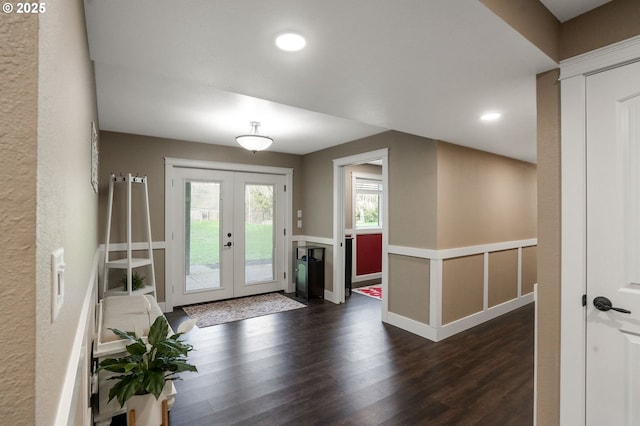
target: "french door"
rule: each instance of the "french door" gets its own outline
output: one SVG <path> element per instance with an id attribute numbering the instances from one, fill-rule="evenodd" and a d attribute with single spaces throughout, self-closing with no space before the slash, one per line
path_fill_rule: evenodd
<path id="1" fill-rule="evenodd" d="M 284 269 L 285 249 L 284 238 L 285 218 L 284 175 L 175 167 L 173 173 L 172 199 L 173 217 L 172 233 L 174 248 L 181 248 L 173 256 L 173 305 L 178 306 L 281 290 L 285 288 Z"/>

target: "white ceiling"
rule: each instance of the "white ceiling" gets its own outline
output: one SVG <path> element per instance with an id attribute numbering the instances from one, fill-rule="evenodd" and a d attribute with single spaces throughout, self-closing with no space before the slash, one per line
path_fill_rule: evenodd
<path id="1" fill-rule="evenodd" d="M 612 0 L 540 0 L 546 7 L 549 10 L 562 22 L 566 21 L 611 1 Z"/>
<path id="2" fill-rule="evenodd" d="M 261 121 L 260 132 L 276 139 L 270 151 L 304 154 L 391 129 L 477 148 L 535 163 L 536 139 L 535 74 L 558 66 L 478 1 L 460 0 L 405 0 L 401 3 L 384 0 L 272 0 L 267 2 L 246 0 L 135 0 L 85 0 L 91 57 L 95 62 L 100 129 L 224 145 L 235 145 L 234 136 L 249 132 L 249 121 Z M 274 37 L 284 31 L 297 31 L 307 38 L 307 48 L 297 53 L 279 51 L 274 45 Z M 489 110 L 501 111 L 504 117 L 493 123 L 480 122 L 479 115 Z"/>

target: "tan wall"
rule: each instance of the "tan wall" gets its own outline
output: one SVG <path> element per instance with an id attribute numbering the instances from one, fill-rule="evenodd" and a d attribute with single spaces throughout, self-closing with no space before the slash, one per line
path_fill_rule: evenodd
<path id="1" fill-rule="evenodd" d="M 452 248 L 533 238 L 537 237 L 536 182 L 536 165 L 448 143 L 438 142 L 437 208 L 438 212 L 438 249 Z"/>
<path id="2" fill-rule="evenodd" d="M 561 204 L 560 155 L 560 86 L 558 82 L 559 72 L 555 70 L 537 76 L 537 115 L 538 141 L 537 145 L 538 171 L 538 219 L 539 223 L 538 244 L 538 345 L 537 353 L 538 361 L 537 393 L 538 403 L 537 409 L 538 425 L 559 425 L 559 415 L 560 297 L 561 244 L 560 235 Z"/>
<path id="3" fill-rule="evenodd" d="M 561 27 L 560 50 L 560 59 L 565 59 L 623 40 L 636 36 L 640 34 L 640 0 L 614 0 L 591 11 L 563 23 Z"/>
<path id="4" fill-rule="evenodd" d="M 399 132 L 390 131 L 306 155 L 303 158 L 303 186 L 305 190 L 303 213 L 304 235 L 333 238 L 333 160 L 383 148 L 389 148 L 389 240 L 391 244 L 423 248 L 435 248 L 436 240 L 436 145 L 435 141 Z"/>
<path id="5" fill-rule="evenodd" d="M 390 131 L 303 156 L 303 186 L 305 190 L 303 213 L 304 229 L 305 235 L 328 238 L 333 238 L 333 160 L 378 149 L 389 148 L 389 243 L 394 244 L 422 248 L 435 248 L 436 238 L 436 142 L 431 140 L 399 132 Z M 411 296 L 414 291 L 420 291 L 420 284 L 424 278 L 421 274 L 411 278 L 397 269 L 389 270 L 390 294 L 395 294 L 395 301 L 389 311 L 402 306 L 402 315 L 412 318 L 423 318 L 429 307 L 418 304 Z M 415 289 L 395 291 L 394 283 L 409 282 L 419 287 Z M 327 289 L 333 290 L 332 269 L 326 271 Z M 332 259 L 332 254 L 327 253 L 328 259 Z"/>
<path id="6" fill-rule="evenodd" d="M 164 241 L 165 223 L 164 209 L 165 197 L 164 191 L 165 179 L 165 157 L 247 164 L 294 168 L 293 217 L 295 222 L 295 211 L 301 207 L 302 188 L 300 168 L 301 156 L 271 152 L 261 152 L 254 154 L 241 148 L 190 142 L 111 132 L 101 132 L 99 204 L 99 241 L 104 243 L 108 192 L 108 179 L 111 172 L 122 173 L 132 172 L 148 176 L 149 199 L 151 216 L 152 234 L 153 241 Z M 112 226 L 111 242 L 125 242 L 125 204 L 122 199 L 114 208 L 114 216 Z M 159 301 L 164 301 L 164 256 L 156 249 L 154 256 Z M 133 236 L 134 240 L 145 240 L 142 214 L 138 214 L 132 220 L 134 229 Z"/>
<path id="7" fill-rule="evenodd" d="M 539 312 L 538 329 L 538 424 L 555 425 L 559 422 L 559 378 L 560 264 L 560 115 L 559 109 L 560 96 L 556 70 L 540 75 L 537 80 L 538 138 L 538 203 L 539 251 L 537 278 L 540 284 L 538 299 Z M 614 0 L 584 14 L 559 25 L 559 31 L 551 24 L 545 23 L 537 12 L 533 14 L 527 12 L 532 0 L 479 0 L 536 45 L 554 60 L 566 59 L 640 34 L 640 3 L 636 0 Z M 553 54 L 553 38 L 556 38 L 558 55 Z M 526 267 L 522 274 L 531 275 L 530 267 Z M 523 281 L 523 293 L 527 284 Z M 534 281 L 529 277 L 527 283 Z M 551 42 L 546 40 L 549 35 Z"/>
<path id="8" fill-rule="evenodd" d="M 394 255 L 389 255 L 389 277 L 393 276 L 393 281 L 389 287 L 389 311 L 425 324 L 429 324 L 430 282 L 430 265 L 428 260 L 408 256 Z"/>
<path id="9" fill-rule="evenodd" d="M 53 425 L 61 394 L 67 366 L 74 348 L 73 343 L 81 312 L 82 302 L 89 286 L 94 256 L 97 248 L 97 195 L 90 184 L 91 168 L 91 121 L 98 123 L 93 68 L 89 56 L 82 0 L 76 0 L 57 3 L 39 17 L 39 61 L 38 92 L 37 239 L 36 268 L 37 298 L 36 307 L 37 329 L 36 362 L 36 425 Z M 64 304 L 55 322 L 51 320 L 50 256 L 52 251 L 60 247 L 65 249 L 65 291 Z M 78 366 L 72 365 L 72 369 L 76 371 Z M 72 407 L 74 413 L 79 407 Z"/>
<path id="10" fill-rule="evenodd" d="M 35 424 L 36 304 L 36 210 L 37 106 L 38 40 L 38 17 L 33 15 L 2 15 L 0 27 L 0 90 L 2 97 L 0 104 L 0 179 L 3 183 L 0 188 L 0 243 L 2 250 L 0 265 L 3 294 L 0 300 L 0 345 L 4 362 L 0 363 L 0 389 L 5 397 L 0 405 L 0 416 L 3 424 Z"/>
<path id="11" fill-rule="evenodd" d="M 560 35 L 560 23 L 554 15 L 538 0 L 479 0 L 486 6 L 535 45 L 553 60 L 558 61 L 560 57 L 559 37 Z"/>
<path id="12" fill-rule="evenodd" d="M 518 295 L 518 250 L 506 250 L 504 251 L 494 252 L 489 254 L 488 287 L 488 308 L 492 307 L 516 298 Z"/>
<path id="13" fill-rule="evenodd" d="M 443 261 L 442 281 L 442 324 L 444 325 L 472 314 L 479 312 L 483 310 L 484 275 L 484 255 L 476 255 L 451 259 L 447 259 Z"/>
<path id="14" fill-rule="evenodd" d="M 352 196 L 353 174 L 354 172 L 359 173 L 363 173 L 379 175 L 381 176 L 382 172 L 382 167 L 380 166 L 368 164 L 364 164 L 360 165 L 351 165 L 343 167 L 345 186 L 344 191 L 345 199 L 344 197 L 345 215 L 345 229 L 353 229 L 353 208 L 352 203 L 353 201 Z"/>

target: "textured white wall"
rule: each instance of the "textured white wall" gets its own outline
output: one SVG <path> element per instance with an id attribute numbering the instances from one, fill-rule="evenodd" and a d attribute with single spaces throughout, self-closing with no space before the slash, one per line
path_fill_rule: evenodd
<path id="1" fill-rule="evenodd" d="M 79 325 L 80 308 L 89 282 L 92 262 L 97 246 L 97 196 L 90 185 L 91 165 L 90 123 L 97 120 L 94 75 L 89 58 L 82 0 L 71 0 L 47 4 L 47 11 L 40 16 L 39 27 L 38 124 L 37 208 L 37 246 L 36 255 L 37 291 L 36 316 L 37 320 L 36 359 L 36 425 L 53 425 L 75 333 Z M 65 282 L 66 288 L 64 304 L 54 324 L 51 320 L 50 253 L 61 246 L 65 250 L 66 276 Z"/>
<path id="2" fill-rule="evenodd" d="M 0 365 L 0 395 L 12 397 L 3 397 L 0 403 L 0 423 L 8 425 L 34 424 L 35 404 L 34 398 L 35 332 L 35 260 L 36 186 L 35 182 L 36 164 L 36 142 L 38 17 L 33 15 L 1 14 L 0 21 L 0 180 L 0 286 L 2 293 L 0 300 L 0 345 L 3 361 Z"/>

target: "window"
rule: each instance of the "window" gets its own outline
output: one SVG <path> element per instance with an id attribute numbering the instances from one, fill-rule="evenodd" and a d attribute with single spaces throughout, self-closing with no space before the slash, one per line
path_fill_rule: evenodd
<path id="1" fill-rule="evenodd" d="M 356 229 L 369 228 L 382 228 L 382 202 L 383 190 L 382 179 L 374 178 L 354 177 L 353 205 Z"/>

